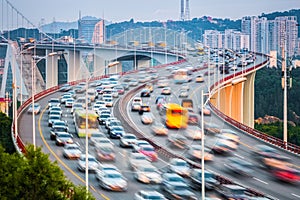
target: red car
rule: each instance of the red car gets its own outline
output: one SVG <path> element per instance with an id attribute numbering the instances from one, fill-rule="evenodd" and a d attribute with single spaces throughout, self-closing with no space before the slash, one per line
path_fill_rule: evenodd
<path id="1" fill-rule="evenodd" d="M 139 149 L 138 148 L 138 152 L 143 154 L 149 158 L 150 158 L 151 161 L 157 161 L 158 157 L 156 152 L 155 151 L 154 147 L 150 145 L 141 145 Z"/>

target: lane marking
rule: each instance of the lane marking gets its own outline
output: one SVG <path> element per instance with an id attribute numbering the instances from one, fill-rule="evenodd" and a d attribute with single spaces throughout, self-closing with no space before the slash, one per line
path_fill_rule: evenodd
<path id="1" fill-rule="evenodd" d="M 291 195 L 296 197 L 299 198 L 300 198 L 300 195 L 299 195 L 292 193 L 291 194 Z"/>
<path id="2" fill-rule="evenodd" d="M 67 165 L 63 162 L 59 156 L 55 153 L 49 145 L 44 137 L 43 132 L 41 128 L 41 121 L 45 111 L 46 111 L 47 107 L 41 112 L 38 122 L 38 128 L 40 136 L 42 140 L 46 146 L 47 148 L 59 163 L 65 167 L 66 169 L 67 170 L 79 180 L 83 183 L 85 183 L 85 180 L 84 180 Z M 104 195 L 105 194 L 100 193 L 102 197 L 106 199 L 107 200 L 109 200 L 109 198 Z M 94 192 L 98 192 L 97 191 L 94 187 L 90 186 L 90 187 Z"/>
<path id="3" fill-rule="evenodd" d="M 267 185 L 268 185 L 268 183 L 259 179 L 255 177 L 252 178 L 258 181 Z"/>
<path id="4" fill-rule="evenodd" d="M 237 157 L 241 158 L 242 159 L 246 159 L 244 157 L 240 155 L 235 153 L 234 155 Z"/>

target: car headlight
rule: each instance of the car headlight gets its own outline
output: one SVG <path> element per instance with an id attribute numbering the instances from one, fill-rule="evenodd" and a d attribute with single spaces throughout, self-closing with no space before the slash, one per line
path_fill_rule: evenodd
<path id="1" fill-rule="evenodd" d="M 58 138 L 57 137 L 57 142 L 61 143 L 62 141 Z"/>

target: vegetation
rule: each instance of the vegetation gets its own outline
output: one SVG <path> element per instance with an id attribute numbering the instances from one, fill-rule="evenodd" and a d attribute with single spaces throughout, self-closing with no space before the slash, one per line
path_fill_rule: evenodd
<path id="1" fill-rule="evenodd" d="M 277 123 L 269 124 L 255 124 L 255 129 L 260 130 L 260 131 L 272 136 L 282 139 L 283 139 L 283 123 L 281 122 L 275 122 Z M 288 142 L 298 145 L 300 145 L 300 126 L 297 126 L 295 127 L 288 124 Z"/>
<path id="2" fill-rule="evenodd" d="M 1 187 L 0 194 L 2 200 L 16 199 L 25 200 L 29 199 L 34 200 L 63 200 L 67 199 L 78 200 L 85 199 L 86 195 L 85 187 L 80 186 L 76 186 L 68 180 L 67 180 L 62 171 L 56 162 L 51 162 L 46 154 L 42 153 L 40 146 L 35 150 L 32 144 L 26 147 L 27 149 L 26 154 L 23 156 L 17 153 L 10 154 L 6 153 L 3 147 L 0 147 L 0 189 Z M 89 192 L 87 199 L 91 200 L 95 199 Z"/>
<path id="3" fill-rule="evenodd" d="M 0 147 L 1 145 L 6 148 L 5 149 L 7 153 L 11 153 L 15 152 L 15 151 L 11 135 L 11 131 L 12 121 L 5 113 L 0 112 Z"/>

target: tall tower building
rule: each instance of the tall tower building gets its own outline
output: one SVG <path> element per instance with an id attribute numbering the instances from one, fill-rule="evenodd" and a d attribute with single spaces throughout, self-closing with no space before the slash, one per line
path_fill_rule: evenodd
<path id="1" fill-rule="evenodd" d="M 93 39 L 95 27 L 101 20 L 94 17 L 93 17 L 85 16 L 87 17 L 80 18 L 78 21 L 78 33 L 79 39 L 81 39 L 88 43 L 92 43 L 93 41 Z"/>
<path id="2" fill-rule="evenodd" d="M 180 20 L 183 21 L 184 21 L 185 17 L 184 10 L 184 0 L 181 0 L 181 4 L 180 9 L 181 7 L 180 14 Z"/>
<path id="3" fill-rule="evenodd" d="M 95 26 L 93 35 L 92 42 L 94 44 L 103 44 L 105 41 L 105 25 L 104 20 L 100 20 Z"/>
<path id="4" fill-rule="evenodd" d="M 185 10 L 185 20 L 190 20 L 190 11 L 189 4 L 189 0 L 185 0 L 187 1 L 184 3 L 186 3 Z"/>

